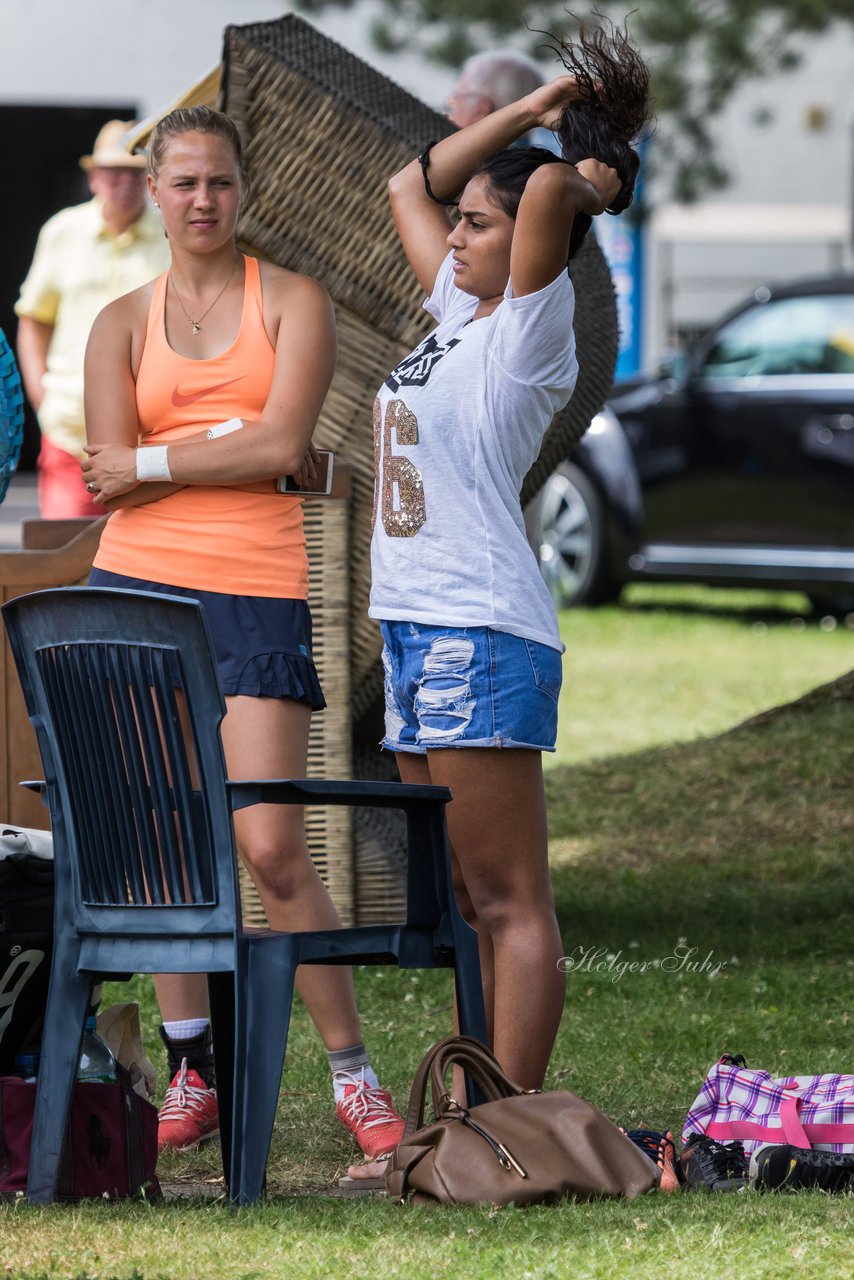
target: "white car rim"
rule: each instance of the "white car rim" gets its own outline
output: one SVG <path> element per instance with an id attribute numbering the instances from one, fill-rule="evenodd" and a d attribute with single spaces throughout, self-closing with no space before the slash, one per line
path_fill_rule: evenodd
<path id="1" fill-rule="evenodd" d="M 580 491 L 567 476 L 557 472 L 546 482 L 541 499 L 540 540 L 539 560 L 543 576 L 556 604 L 566 604 L 573 600 L 589 578 L 594 554 L 594 531 L 588 507 Z"/>

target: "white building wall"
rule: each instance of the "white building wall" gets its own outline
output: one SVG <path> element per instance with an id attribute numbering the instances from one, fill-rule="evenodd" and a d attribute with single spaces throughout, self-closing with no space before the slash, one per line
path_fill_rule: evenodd
<path id="1" fill-rule="evenodd" d="M 0 0 L 0 101 L 4 104 L 96 104 L 136 99 L 143 118 L 163 108 L 220 60 L 224 26 L 271 20 L 293 11 L 293 6 L 276 0 L 76 0 Z M 331 8 L 310 22 L 434 106 L 441 106 L 456 80 L 453 72 L 435 68 L 414 55 L 381 55 L 370 45 L 369 24 L 374 5 L 369 0 L 356 11 Z"/>
<path id="2" fill-rule="evenodd" d="M 680 333 L 700 330 L 762 283 L 828 273 L 854 266 L 852 247 L 852 195 L 854 191 L 854 24 L 840 23 L 819 38 L 804 43 L 802 64 L 791 72 L 745 85 L 724 109 L 713 127 L 722 159 L 732 176 L 732 183 L 694 206 L 675 206 L 658 195 L 648 232 L 647 364 Z"/>

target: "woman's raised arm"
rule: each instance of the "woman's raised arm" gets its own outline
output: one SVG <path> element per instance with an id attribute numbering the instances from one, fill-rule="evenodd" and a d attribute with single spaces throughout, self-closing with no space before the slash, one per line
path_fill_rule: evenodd
<path id="1" fill-rule="evenodd" d="M 515 298 L 544 289 L 566 269 L 569 240 L 574 219 L 579 212 L 594 216 L 603 212 L 620 190 L 621 180 L 615 170 L 593 159 L 587 159 L 574 166 L 564 163 L 545 164 L 531 174 L 520 200 L 512 239 L 510 272 L 511 286 Z"/>
<path id="2" fill-rule="evenodd" d="M 427 181 L 434 196 L 440 201 L 455 202 L 480 164 L 515 141 L 536 126 L 550 127 L 557 119 L 563 106 L 580 95 L 575 77 L 565 76 L 434 144 L 423 164 L 420 158 L 413 161 L 389 181 L 389 192 L 393 215 L 404 250 L 420 284 L 427 294 L 432 292 L 439 268 L 448 251 L 447 239 L 451 226 L 447 211 L 427 193 Z"/>

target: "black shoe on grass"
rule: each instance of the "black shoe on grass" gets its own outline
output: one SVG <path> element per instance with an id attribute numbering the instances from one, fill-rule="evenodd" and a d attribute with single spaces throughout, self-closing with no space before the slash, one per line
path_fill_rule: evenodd
<path id="1" fill-rule="evenodd" d="M 765 1145 L 754 1152 L 750 1161 L 750 1182 L 758 1189 L 776 1190 L 780 1189 L 795 1190 L 814 1188 L 833 1193 L 854 1190 L 854 1153 L 847 1153 L 797 1148 L 788 1144 Z"/>
<path id="2" fill-rule="evenodd" d="M 742 1191 L 748 1184 L 748 1163 L 742 1144 L 738 1141 L 722 1143 L 697 1133 L 689 1138 L 681 1154 L 681 1167 L 685 1183 L 689 1189 L 719 1192 Z"/>

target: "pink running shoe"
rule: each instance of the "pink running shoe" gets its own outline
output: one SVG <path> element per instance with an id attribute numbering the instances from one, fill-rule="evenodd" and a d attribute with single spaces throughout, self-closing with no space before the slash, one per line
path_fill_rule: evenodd
<path id="1" fill-rule="evenodd" d="M 158 1152 L 168 1148 L 183 1150 L 196 1148 L 201 1142 L 217 1137 L 219 1133 L 218 1105 L 216 1090 L 208 1087 L 195 1070 L 188 1069 L 186 1057 L 168 1089 L 158 1116 Z"/>
<path id="2" fill-rule="evenodd" d="M 363 1072 L 358 1075 L 340 1071 L 336 1076 L 336 1082 L 345 1082 L 344 1098 L 337 1105 L 337 1116 L 355 1138 L 364 1154 L 373 1159 L 390 1152 L 398 1145 L 403 1135 L 404 1121 L 394 1108 L 391 1096 L 386 1090 L 368 1085 L 363 1078 Z"/>

